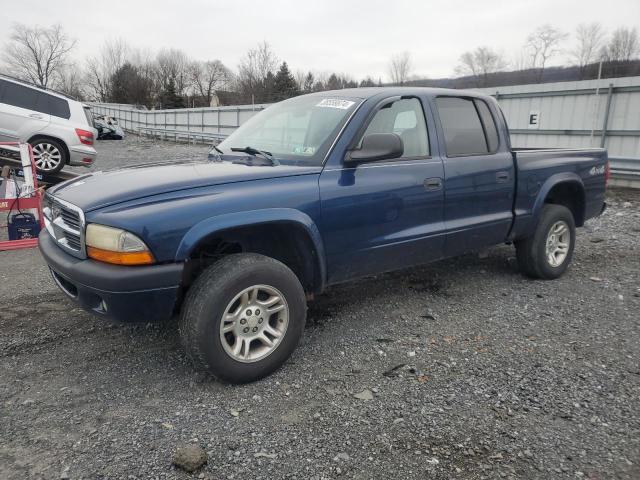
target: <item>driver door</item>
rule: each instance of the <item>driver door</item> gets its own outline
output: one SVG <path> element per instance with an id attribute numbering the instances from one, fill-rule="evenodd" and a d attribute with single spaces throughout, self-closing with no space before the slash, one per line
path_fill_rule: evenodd
<path id="1" fill-rule="evenodd" d="M 444 243 L 443 206 L 443 165 L 440 157 L 431 157 L 430 138 L 435 138 L 430 115 L 426 116 L 423 101 L 416 97 L 395 97 L 379 104 L 360 139 L 371 133 L 395 133 L 403 140 L 404 152 L 400 158 L 345 165 L 337 168 L 323 170 L 319 181 L 322 213 L 322 230 L 328 266 L 328 283 L 335 283 L 360 276 L 397 269 L 434 260 L 442 256 Z"/>

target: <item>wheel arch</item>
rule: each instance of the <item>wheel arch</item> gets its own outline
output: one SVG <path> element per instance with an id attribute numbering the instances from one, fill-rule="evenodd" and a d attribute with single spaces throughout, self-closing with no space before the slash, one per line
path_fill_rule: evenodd
<path id="1" fill-rule="evenodd" d="M 324 288 L 326 277 L 326 266 L 323 244 L 318 228 L 308 215 L 295 209 L 274 208 L 220 215 L 206 219 L 196 224 L 186 233 L 177 249 L 175 261 L 195 264 L 190 269 L 186 269 L 186 276 L 193 275 L 193 270 L 199 267 L 192 261 L 201 259 L 201 253 L 210 254 L 224 242 L 234 247 L 226 253 L 223 249 L 220 254 L 243 252 L 258 253 L 275 258 L 291 268 L 298 277 L 307 292 L 321 292 Z M 191 279 L 185 278 L 187 285 Z"/>
<path id="2" fill-rule="evenodd" d="M 567 172 L 551 176 L 542 186 L 536 200 L 533 211 L 534 225 L 538 223 L 542 208 L 546 204 L 554 204 L 566 206 L 572 212 L 576 226 L 580 227 L 584 224 L 586 203 L 584 185 L 581 178 L 576 173 Z"/>

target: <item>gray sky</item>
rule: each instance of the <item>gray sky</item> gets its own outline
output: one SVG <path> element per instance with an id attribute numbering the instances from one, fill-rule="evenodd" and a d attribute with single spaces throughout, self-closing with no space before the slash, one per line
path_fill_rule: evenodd
<path id="1" fill-rule="evenodd" d="M 251 1 L 245 0 L 191 0 L 169 1 L 111 0 L 102 2 L 11 0 L 2 0 L 4 6 L 0 22 L 0 46 L 7 40 L 10 27 L 15 22 L 45 25 L 60 23 L 70 35 L 78 41 L 74 56 L 79 61 L 96 52 L 105 39 L 122 38 L 133 46 L 156 50 L 162 47 L 181 48 L 193 58 L 204 60 L 217 58 L 234 70 L 247 50 L 263 40 L 268 41 L 280 59 L 288 62 L 292 70 L 334 71 L 348 74 L 358 79 L 370 74 L 375 78 L 387 76 L 387 64 L 392 54 L 406 50 L 412 55 L 413 74 L 434 78 L 452 75 L 460 54 L 481 45 L 491 46 L 504 54 L 510 61 L 514 59 L 529 32 L 539 25 L 550 23 L 571 34 L 579 23 L 598 21 L 609 31 L 618 26 L 640 27 L 640 0 L 485 0 L 481 1 L 465 0 L 326 0 L 322 1 L 286 0 Z M 570 49 L 572 42 L 566 41 L 565 48 Z"/>

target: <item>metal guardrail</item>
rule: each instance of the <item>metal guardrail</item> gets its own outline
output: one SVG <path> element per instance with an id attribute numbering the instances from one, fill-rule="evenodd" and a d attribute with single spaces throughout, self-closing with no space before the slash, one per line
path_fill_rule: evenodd
<path id="1" fill-rule="evenodd" d="M 161 128 L 149 127 L 138 127 L 137 131 L 128 129 L 129 132 L 137 133 L 141 135 L 150 135 L 167 140 L 172 136 L 174 141 L 178 141 L 183 138 L 189 141 L 193 138 L 195 143 L 199 138 L 202 142 L 209 141 L 213 142 L 222 140 L 228 136 L 228 134 L 187 131 Z"/>
<path id="2" fill-rule="evenodd" d="M 640 158 L 618 157 L 609 157 L 611 172 L 631 173 L 640 176 Z"/>
<path id="3" fill-rule="evenodd" d="M 640 188 L 640 158 L 618 157 L 609 157 L 610 162 L 612 185 L 633 188 Z"/>

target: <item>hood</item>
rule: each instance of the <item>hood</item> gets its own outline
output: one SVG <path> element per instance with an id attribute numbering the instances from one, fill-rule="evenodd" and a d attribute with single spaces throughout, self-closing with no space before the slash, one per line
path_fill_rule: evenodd
<path id="1" fill-rule="evenodd" d="M 135 166 L 108 172 L 99 172 L 81 176 L 52 188 L 47 191 L 58 198 L 80 207 L 85 212 L 106 206 L 159 194 L 181 190 L 237 182 L 265 179 L 321 172 L 321 166 L 298 166 L 290 165 L 264 166 L 255 166 L 224 161 L 197 160 Z"/>

